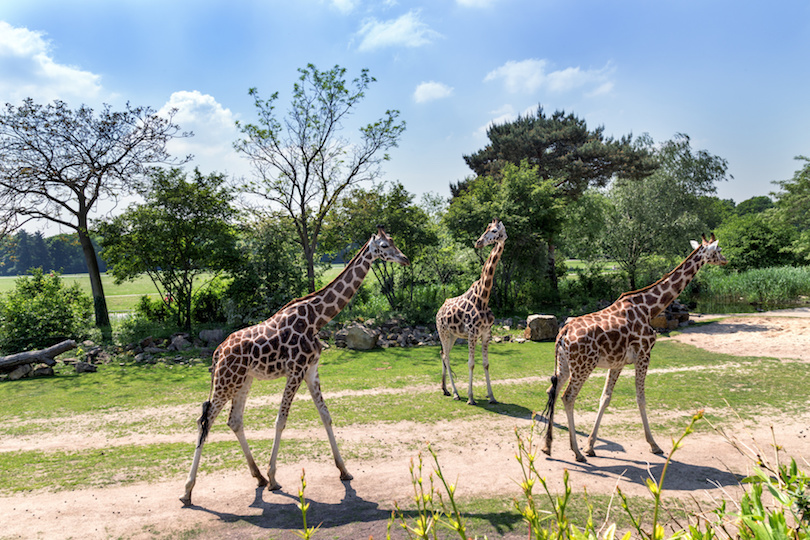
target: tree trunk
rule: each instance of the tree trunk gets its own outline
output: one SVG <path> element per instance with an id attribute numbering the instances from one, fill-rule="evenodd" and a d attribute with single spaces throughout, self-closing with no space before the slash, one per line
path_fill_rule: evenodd
<path id="1" fill-rule="evenodd" d="M 86 227 L 80 227 L 77 229 L 80 242 L 87 266 L 93 299 L 96 326 L 103 330 L 110 327 L 110 321 L 106 301 L 103 290 L 99 267 L 95 252 L 89 235 Z"/>
<path id="2" fill-rule="evenodd" d="M 314 258 L 314 250 L 312 250 L 305 248 L 305 257 L 307 268 L 307 280 L 308 292 L 315 292 L 315 281 Z"/>
<path id="3" fill-rule="evenodd" d="M 45 363 L 52 366 L 57 362 L 53 359 L 60 354 L 76 347 L 76 342 L 73 340 L 66 340 L 45 349 L 33 351 L 22 352 L 0 358 L 0 372 L 8 371 L 15 367 L 23 364 L 36 363 Z"/>
<path id="4" fill-rule="evenodd" d="M 548 266 L 547 273 L 555 303 L 559 296 L 559 288 L 558 279 L 556 273 L 556 248 L 552 241 L 548 239 Z"/>

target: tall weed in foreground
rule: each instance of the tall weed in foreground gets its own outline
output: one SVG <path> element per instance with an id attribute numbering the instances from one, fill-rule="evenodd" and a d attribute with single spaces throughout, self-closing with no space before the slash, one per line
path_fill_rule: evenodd
<path id="1" fill-rule="evenodd" d="M 737 510 L 729 509 L 728 501 L 721 501 L 710 513 L 717 517 L 708 520 L 705 512 L 693 515 L 694 522 L 674 531 L 668 538 L 660 519 L 666 473 L 673 456 L 703 416 L 703 410 L 693 416 L 681 437 L 675 441 L 658 479 L 647 479 L 647 487 L 654 500 L 652 521 L 647 526 L 636 516 L 624 494 L 617 488 L 622 507 L 629 517 L 632 528 L 624 533 L 620 540 L 635 538 L 646 540 L 810 540 L 810 479 L 792 458 L 788 466 L 780 463 L 780 447 L 773 440 L 774 462 L 768 461 L 759 448 L 753 449 L 715 428 L 718 433 L 752 461 L 753 474 L 741 481 L 752 486 L 742 496 L 738 504 L 731 502 Z M 575 524 L 568 518 L 568 508 L 572 493 L 567 469 L 563 474 L 563 492 L 557 496 L 552 493 L 545 478 L 538 473 L 535 464 L 540 448 L 535 442 L 535 421 L 525 435 L 516 429 L 518 448 L 516 458 L 521 467 L 522 477 L 518 483 L 523 497 L 514 499 L 514 507 L 528 525 L 528 540 L 616 540 L 617 525 L 606 521 L 598 530 L 593 521 L 593 505 L 588 501 L 588 517 L 585 523 Z M 438 540 L 440 527 L 449 530 L 463 540 L 467 540 L 465 519 L 455 499 L 456 486 L 447 482 L 441 469 L 437 454 L 427 445 L 436 467 L 425 481 L 421 452 L 415 465 L 412 459 L 410 470 L 414 492 L 412 498 L 416 506 L 415 516 L 409 521 L 397 503 L 389 521 L 386 539 L 390 540 L 392 528 L 397 523 L 411 540 Z M 302 474 L 302 488 L 299 492 L 305 528 L 299 534 L 302 538 L 311 539 L 318 527 L 307 527 L 304 493 L 305 480 Z M 538 503 L 541 498 L 547 499 L 552 510 L 541 510 Z M 534 492 L 538 485 L 544 490 L 539 498 Z M 441 483 L 439 488 L 434 481 L 434 473 Z M 762 498 L 767 490 L 770 500 Z"/>

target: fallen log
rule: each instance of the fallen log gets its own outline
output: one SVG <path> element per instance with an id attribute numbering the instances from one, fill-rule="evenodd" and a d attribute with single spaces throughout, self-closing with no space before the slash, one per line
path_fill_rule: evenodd
<path id="1" fill-rule="evenodd" d="M 66 340 L 45 349 L 18 353 L 0 358 L 0 372 L 10 371 L 19 365 L 35 363 L 44 363 L 51 367 L 56 364 L 55 357 L 78 346 L 74 340 Z"/>

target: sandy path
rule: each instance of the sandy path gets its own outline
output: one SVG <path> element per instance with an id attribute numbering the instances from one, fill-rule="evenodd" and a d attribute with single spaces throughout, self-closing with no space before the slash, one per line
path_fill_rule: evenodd
<path id="1" fill-rule="evenodd" d="M 297 538 L 295 531 L 301 527 L 300 512 L 296 506 L 302 469 L 306 470 L 310 524 L 323 523 L 317 538 L 385 538 L 386 525 L 395 497 L 406 500 L 412 492 L 409 465 L 428 440 L 437 452 L 446 477 L 457 485 L 458 497 L 499 496 L 507 502 L 520 494 L 515 482 L 522 475 L 515 457 L 517 446 L 514 430 L 528 431 L 531 420 L 494 414 L 483 421 L 444 422 L 428 425 L 408 422 L 348 428 L 337 426 L 335 432 L 342 449 L 372 445 L 378 458 L 346 460 L 355 480 L 343 484 L 328 456 L 279 466 L 278 479 L 284 488 L 277 493 L 257 488 L 247 471 L 201 474 L 194 492 L 194 507 L 183 509 L 177 498 L 183 493 L 184 477 L 153 483 L 53 493 L 39 492 L 0 497 L 0 538 L 151 538 L 173 536 L 200 538 Z M 564 468 L 569 470 L 574 491 L 611 494 L 618 483 L 628 495 L 646 495 L 644 480 L 651 474 L 659 476 L 665 457 L 650 454 L 639 427 L 638 433 L 610 434 L 597 445 L 599 456 L 584 464 L 575 463 L 563 431 L 556 430 L 553 458 L 540 457 L 537 466 L 555 488 L 560 485 Z M 725 353 L 810 360 L 810 319 L 768 316 L 733 317 L 710 325 L 692 327 L 671 338 Z M 670 497 L 694 497 L 705 502 L 738 489 L 737 480 L 749 471 L 750 461 L 715 432 L 690 435 L 669 469 L 666 488 Z M 738 437 L 747 444 L 769 448 L 772 424 L 778 441 L 790 455 L 810 462 L 810 412 L 796 418 L 772 418 L 740 430 Z M 88 427 L 64 438 L 46 441 L 49 448 L 90 448 L 105 444 L 103 437 L 93 441 Z M 322 427 L 305 430 L 289 427 L 283 440 L 325 440 Z M 659 444 L 668 451 L 674 433 L 655 433 Z M 578 426 L 592 426 L 593 415 L 577 413 Z M 0 451 L 8 450 L 24 440 L 0 440 Z M 608 410 L 603 426 L 618 422 L 618 412 Z M 248 433 L 249 438 L 271 438 L 270 430 Z M 652 421 L 666 417 L 667 411 L 648 411 Z M 434 467 L 430 457 L 425 453 L 424 476 Z M 156 415 L 179 413 L 156 408 L 145 413 Z M 193 433 L 164 436 L 193 440 Z M 448 406 L 467 407 L 463 403 L 448 401 Z M 262 468 L 268 456 L 256 456 Z M 228 434 L 216 434 L 226 440 L 234 438 Z M 503 538 L 518 538 L 517 532 Z"/>

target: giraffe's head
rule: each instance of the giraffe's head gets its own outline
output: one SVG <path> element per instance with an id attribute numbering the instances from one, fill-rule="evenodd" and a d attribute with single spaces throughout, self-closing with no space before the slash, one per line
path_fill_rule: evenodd
<path id="1" fill-rule="evenodd" d="M 476 242 L 475 244 L 475 248 L 480 248 L 498 242 L 502 242 L 506 240 L 507 236 L 505 228 L 502 222 L 496 218 L 489 224 L 484 232 Z"/>
<path id="2" fill-rule="evenodd" d="M 714 265 L 726 265 L 728 262 L 726 258 L 721 254 L 721 249 L 718 245 L 718 241 L 713 232 L 709 240 L 706 239 L 705 235 L 702 235 L 702 243 L 698 244 L 695 240 L 691 242 L 693 249 L 697 249 L 700 248 L 699 253 L 700 255 L 706 263 Z"/>
<path id="3" fill-rule="evenodd" d="M 404 265 L 410 265 L 410 261 L 394 244 L 391 238 L 385 232 L 382 226 L 378 226 L 377 233 L 373 235 L 369 241 L 369 250 L 375 260 L 378 258 L 384 261 L 395 262 Z"/>

